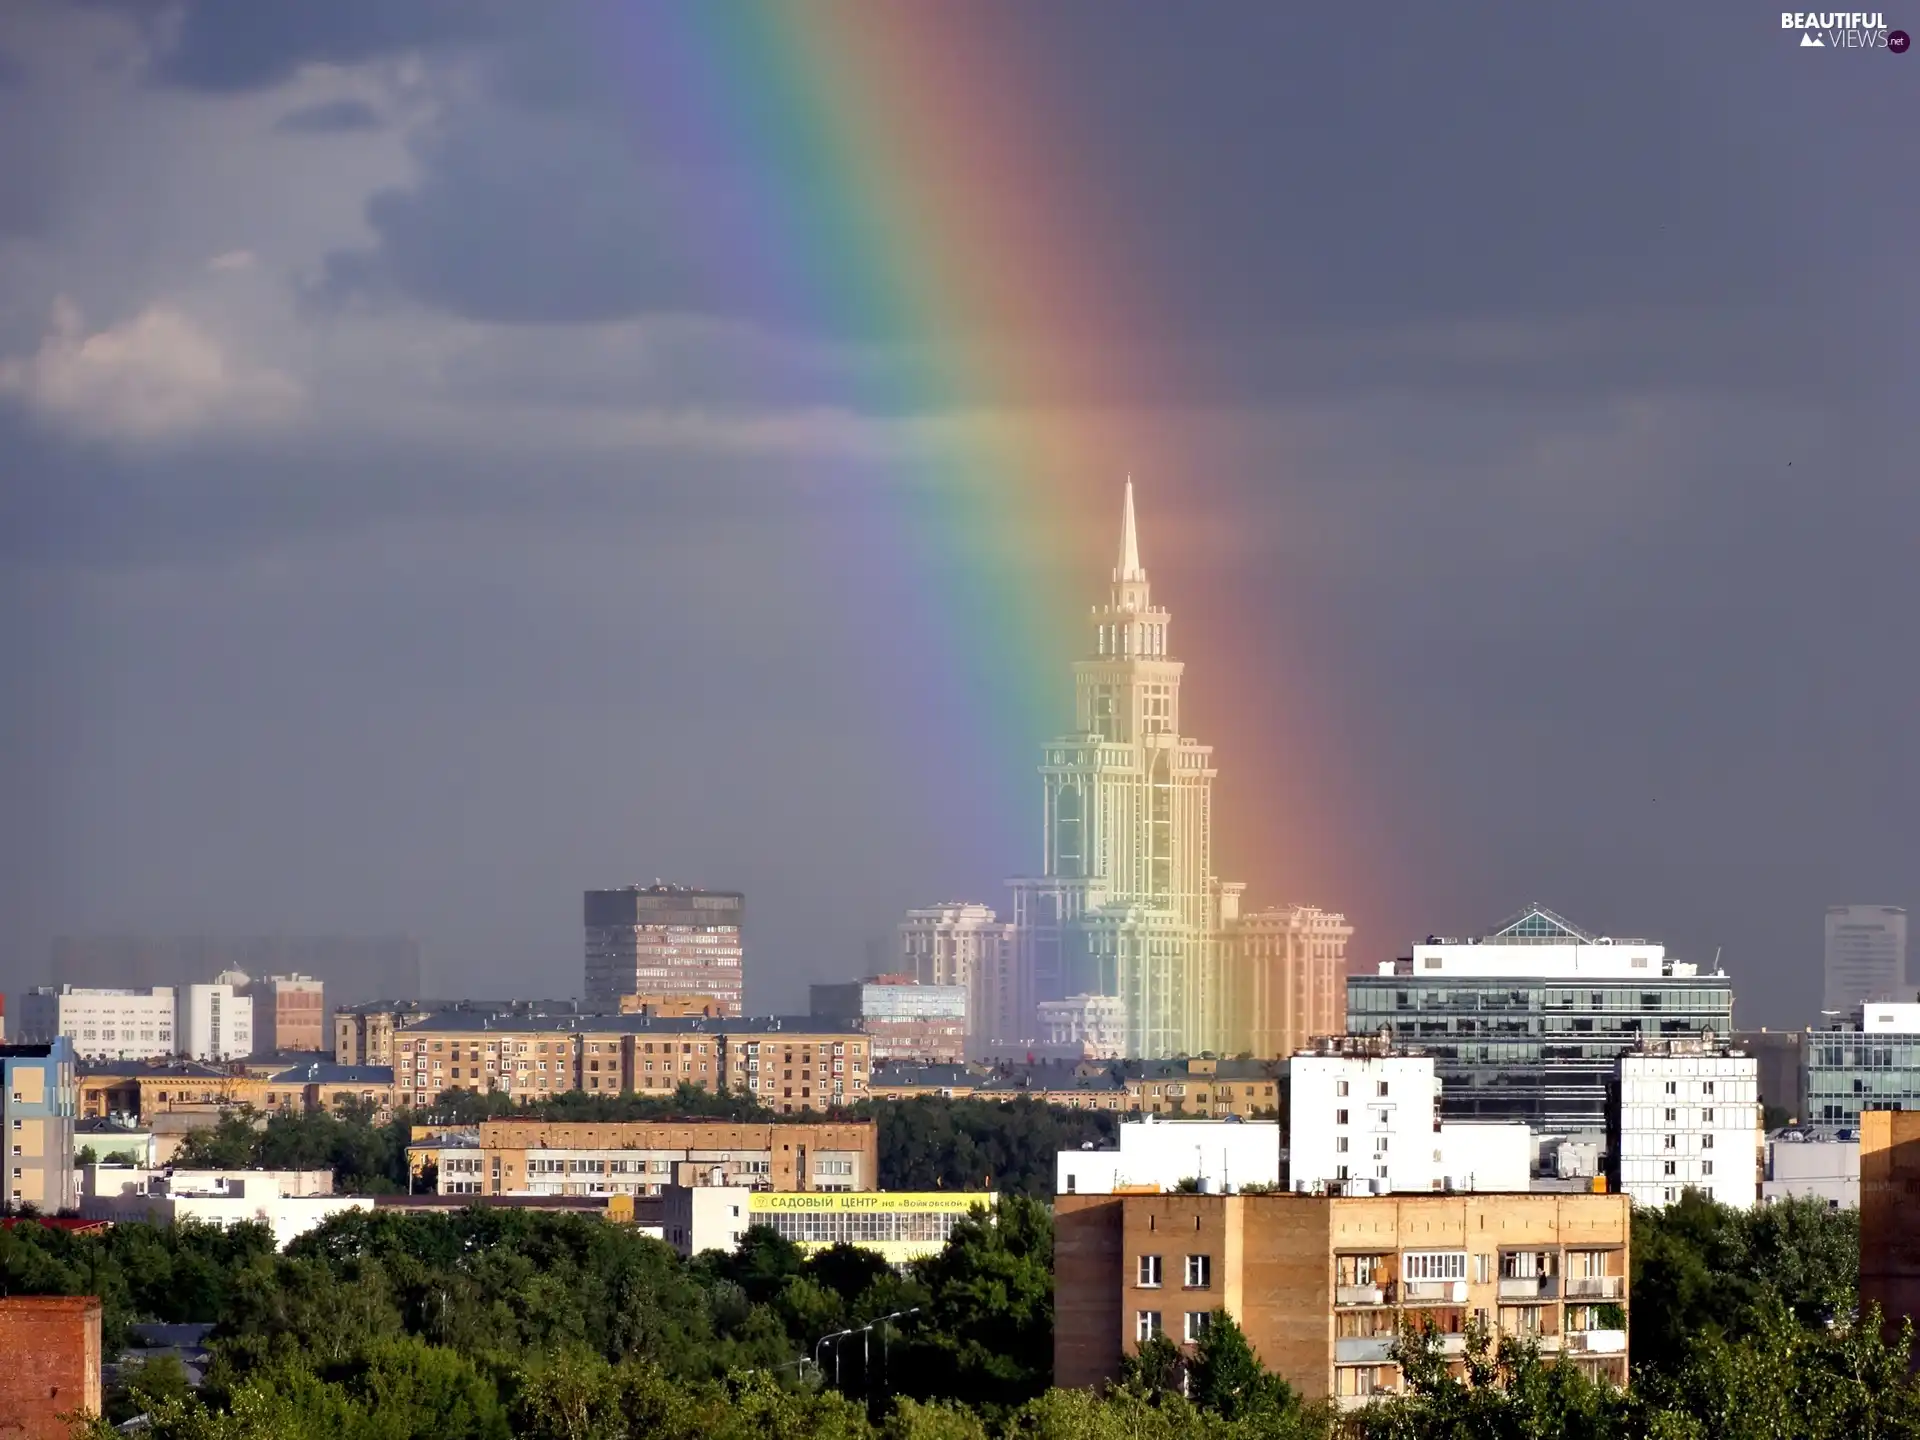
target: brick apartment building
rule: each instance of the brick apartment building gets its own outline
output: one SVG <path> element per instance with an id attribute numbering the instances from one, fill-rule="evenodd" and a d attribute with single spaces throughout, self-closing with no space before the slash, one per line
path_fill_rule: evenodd
<path id="1" fill-rule="evenodd" d="M 101 1413 L 102 1303 L 96 1296 L 7 1296 L 0 1300 L 0 1431 L 5 1440 L 69 1440 L 72 1416 Z"/>
<path id="2" fill-rule="evenodd" d="M 1447 1355 L 1463 1355 L 1465 1326 L 1478 1318 L 1500 1333 L 1532 1338 L 1544 1353 L 1622 1386 L 1627 1380 L 1626 1318 L 1630 1201 L 1619 1194 L 1563 1193 L 1338 1197 L 1278 1193 L 1246 1195 L 1165 1194 L 1059 1195 L 1055 1206 L 1055 1383 L 1064 1387 L 1097 1386 L 1116 1377 L 1123 1357 L 1157 1334 L 1190 1348 L 1218 1308 L 1234 1314 L 1261 1360 L 1310 1401 L 1332 1396 L 1343 1409 L 1400 1388 L 1399 1372 L 1387 1355 L 1402 1322 L 1432 1323 Z"/>

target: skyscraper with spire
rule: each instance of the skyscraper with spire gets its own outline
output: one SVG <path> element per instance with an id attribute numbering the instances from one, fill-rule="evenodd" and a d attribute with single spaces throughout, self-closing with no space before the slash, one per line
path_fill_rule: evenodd
<path id="1" fill-rule="evenodd" d="M 1031 1016 L 1036 1003 L 1086 994 L 1119 997 L 1126 1005 L 1128 1054 L 1144 1058 L 1199 1053 L 1221 1045 L 1220 933 L 1236 918 L 1242 886 L 1214 877 L 1211 850 L 1212 749 L 1181 733 L 1180 684 L 1183 666 L 1170 649 L 1171 614 L 1153 603 L 1141 559 L 1131 479 L 1124 492 L 1119 550 L 1108 599 L 1090 611 L 1084 657 L 1074 663 L 1075 727 L 1046 745 L 1042 760 L 1043 848 L 1041 875 L 1013 880 L 1014 976 L 1022 1015 Z"/>

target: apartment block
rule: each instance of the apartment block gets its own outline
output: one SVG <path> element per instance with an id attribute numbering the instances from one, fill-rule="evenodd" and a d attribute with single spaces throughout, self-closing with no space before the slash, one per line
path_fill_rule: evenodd
<path id="1" fill-rule="evenodd" d="M 724 1014 L 738 1015 L 743 1007 L 742 893 L 704 890 L 659 884 L 584 892 L 585 949 L 584 994 L 593 1010 L 617 1013 L 621 997 L 653 993 L 698 994 L 710 997 Z"/>
<path id="2" fill-rule="evenodd" d="M 70 1440 L 72 1415 L 100 1415 L 102 1403 L 102 1301 L 94 1296 L 0 1296 L 0 1383 L 0 1434 L 11 1440 Z"/>
<path id="3" fill-rule="evenodd" d="M 940 1064 L 963 1062 L 967 1052 L 967 987 L 957 984 L 940 985 L 918 982 L 912 975 L 890 974 L 839 984 L 817 984 L 810 986 L 810 1011 L 814 1021 L 828 1028 L 862 1031 L 868 1036 L 872 1060 Z"/>
<path id="4" fill-rule="evenodd" d="M 1904 1318 L 1920 1319 L 1920 1229 L 1913 1222 L 1916 1206 L 1920 1206 L 1920 1111 L 1869 1110 L 1860 1116 L 1860 1300 L 1862 1308 L 1878 1303 L 1890 1335 L 1896 1333 Z"/>
<path id="5" fill-rule="evenodd" d="M 1310 1401 L 1332 1397 L 1344 1409 L 1399 1390 L 1402 1378 L 1388 1353 L 1403 1323 L 1434 1328 L 1444 1354 L 1461 1358 L 1470 1321 L 1536 1343 L 1543 1354 L 1616 1385 L 1626 1385 L 1630 1201 L 1620 1195 L 1567 1193 L 1340 1197 L 1279 1193 L 1250 1195 L 1061 1195 L 1055 1201 L 1055 1383 L 1065 1387 L 1097 1386 L 1116 1378 L 1123 1358 L 1157 1335 L 1191 1348 L 1219 1308 L 1235 1316 L 1261 1360 Z"/>
<path id="6" fill-rule="evenodd" d="M 669 1017 L 642 1015 L 486 1015 L 438 1012 L 396 1031 L 391 1039 L 400 1104 L 423 1107 L 448 1089 L 507 1093 L 525 1101 L 563 1093 L 669 1095 L 683 1084 L 716 1093 L 729 1088 L 750 1093 L 779 1114 L 818 1112 L 867 1097 L 870 1041 L 865 1034 L 801 1017 Z"/>
<path id="7" fill-rule="evenodd" d="M 559 1122 L 509 1119 L 485 1122 L 466 1131 L 418 1133 L 409 1153 L 416 1172 L 435 1165 L 441 1194 L 656 1195 L 671 1187 L 735 1186 L 780 1192 L 870 1192 L 878 1188 L 876 1126 L 871 1122 L 758 1124 L 717 1121 L 661 1122 Z"/>
<path id="8" fill-rule="evenodd" d="M 1220 953 L 1224 1047 L 1227 1052 L 1267 1059 L 1284 1057 L 1310 1044 L 1314 1038 L 1346 1030 L 1346 945 L 1353 931 L 1345 916 L 1303 904 L 1242 914 L 1223 931 Z"/>
<path id="9" fill-rule="evenodd" d="M 75 1125 L 78 1105 L 76 1067 L 70 1042 L 62 1036 L 43 1043 L 0 1045 L 0 1144 L 4 1144 L 4 1184 L 0 1197 L 8 1210 L 30 1205 L 48 1216 L 74 1208 L 76 1197 L 73 1169 Z"/>
<path id="10" fill-rule="evenodd" d="M 869 1089 L 873 1098 L 906 1099 L 921 1095 L 961 1098 L 973 1096 L 998 1100 L 1027 1098 L 1072 1108 L 1193 1118 L 1270 1118 L 1278 1113 L 1280 1084 L 1274 1064 L 1202 1057 L 1162 1061 L 1066 1062 L 993 1066 L 889 1066 L 874 1076 Z"/>
<path id="11" fill-rule="evenodd" d="M 1676 1202 L 1687 1189 L 1700 1191 L 1720 1203 L 1740 1209 L 1751 1208 L 1759 1198 L 1763 1166 L 1757 1064 L 1753 1056 L 1704 1040 L 1655 1041 L 1620 1057 L 1616 1102 L 1610 1108 L 1615 1186 L 1641 1205 L 1657 1207 Z"/>
<path id="12" fill-rule="evenodd" d="M 77 1060 L 138 1060 L 171 1055 L 176 1052 L 176 993 L 170 988 L 134 989 L 63 986 L 38 987 L 19 996 L 18 1040 L 42 1044 L 64 1034 L 72 1043 Z"/>
<path id="13" fill-rule="evenodd" d="M 256 1049 L 270 1054 L 284 1051 L 319 1052 L 331 1048 L 323 982 L 313 977 L 295 974 L 270 976 L 250 986 L 255 1011 Z"/>

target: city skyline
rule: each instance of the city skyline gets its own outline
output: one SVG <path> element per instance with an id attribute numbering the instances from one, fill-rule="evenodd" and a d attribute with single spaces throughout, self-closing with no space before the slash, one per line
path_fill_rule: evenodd
<path id="1" fill-rule="evenodd" d="M 402 1 L 231 25 L 202 0 L 166 10 L 16 0 L 0 13 L 0 136 L 0 233 L 0 669 L 11 694 L 0 753 L 0 990 L 42 983 L 57 935 L 418 935 L 434 993 L 537 994 L 580 972 L 580 888 L 654 873 L 745 892 L 753 911 L 747 984 L 769 1009 L 796 1010 L 930 895 L 1005 904 L 1004 878 L 1038 851 L 1031 757 L 1061 727 L 1059 678 L 1080 654 L 1082 581 L 1111 567 L 1111 491 L 1134 474 L 1157 595 L 1178 599 L 1183 721 L 1224 762 L 1211 836 L 1254 910 L 1306 900 L 1346 916 L 1357 963 L 1549 895 L 1571 915 L 1727 964 L 1745 1024 L 1805 1025 L 1821 1006 L 1821 913 L 1848 899 L 1920 904 L 1909 629 L 1920 513 L 1905 425 L 1920 307 L 1900 238 L 1920 227 L 1920 199 L 1897 183 L 1915 105 L 1911 59 L 1805 53 L 1767 17 L 1643 6 L 1540 14 L 1496 31 L 1421 11 L 1364 44 L 1332 13 L 910 6 L 803 31 L 785 10 L 445 7 Z"/>

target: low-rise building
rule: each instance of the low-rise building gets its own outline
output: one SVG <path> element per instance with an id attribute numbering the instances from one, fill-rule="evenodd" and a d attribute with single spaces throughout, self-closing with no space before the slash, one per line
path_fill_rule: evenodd
<path id="1" fill-rule="evenodd" d="M 1091 1388 L 1117 1378 L 1124 1357 L 1161 1334 L 1190 1350 L 1220 1308 L 1235 1316 L 1260 1360 L 1310 1401 L 1331 1397 L 1344 1409 L 1399 1390 L 1402 1379 L 1390 1351 L 1403 1325 L 1434 1326 L 1447 1357 L 1463 1357 L 1468 1322 L 1481 1319 L 1497 1333 L 1533 1341 L 1545 1355 L 1616 1385 L 1626 1385 L 1630 1201 L 1613 1194 L 1523 1194 L 1336 1196 L 1281 1193 L 1238 1195 L 1062 1195 L 1055 1199 L 1055 1384 Z"/>
<path id="2" fill-rule="evenodd" d="M 1209 1193 L 1229 1193 L 1251 1187 L 1272 1187 L 1281 1183 L 1281 1126 L 1275 1121 L 1164 1119 L 1150 1115 L 1119 1126 L 1117 1149 L 1088 1148 L 1057 1152 L 1056 1194 L 1095 1194 L 1172 1192 L 1187 1183 Z"/>
<path id="3" fill-rule="evenodd" d="M 169 1225 L 189 1220 L 222 1228 L 253 1221 L 270 1227 L 278 1250 L 337 1214 L 354 1210 L 373 1210 L 376 1200 L 367 1196 L 343 1196 L 332 1194 L 332 1172 L 194 1172 L 177 1170 L 161 1174 L 94 1165 L 85 1171 L 85 1190 L 80 1199 L 81 1214 L 90 1219 Z"/>
<path id="4" fill-rule="evenodd" d="M 567 1122 L 503 1119 L 464 1129 L 420 1127 L 409 1149 L 414 1174 L 434 1166 L 440 1194 L 657 1195 L 674 1186 L 733 1186 L 779 1192 L 870 1192 L 877 1187 L 877 1130 L 872 1121 L 770 1124 L 723 1121 L 645 1122 Z"/>
<path id="5" fill-rule="evenodd" d="M 1009 1100 L 1024 1097 L 1069 1108 L 1200 1118 L 1270 1118 L 1279 1114 L 1279 1083 L 1273 1063 L 1200 1057 L 1189 1059 L 1062 1062 L 1015 1065 L 952 1067 L 889 1066 L 875 1073 L 869 1092 L 875 1099 L 908 1099 L 920 1096 Z"/>
<path id="6" fill-rule="evenodd" d="M 232 1111 L 330 1113 L 348 1100 L 371 1109 L 376 1119 L 386 1119 L 394 1106 L 395 1087 L 392 1070 L 377 1066 L 342 1066 L 322 1059 L 286 1068 L 263 1067 L 265 1073 L 254 1073 L 243 1063 L 217 1065 L 183 1060 L 168 1062 L 99 1062 L 81 1067 L 79 1082 L 80 1114 L 91 1118 L 130 1117 L 153 1124 L 161 1115 L 220 1114 Z"/>
<path id="7" fill-rule="evenodd" d="M 1610 1109 L 1615 1186 L 1644 1206 L 1673 1204 L 1689 1188 L 1708 1195 L 1717 1202 L 1741 1209 L 1751 1208 L 1759 1198 L 1762 1142 L 1756 1062 L 1744 1053 L 1707 1038 L 1651 1041 L 1619 1058 L 1615 1100 Z"/>
<path id="8" fill-rule="evenodd" d="M 810 1010 L 814 1022 L 837 1031 L 861 1031 L 868 1037 L 872 1060 L 877 1063 L 894 1061 L 934 1064 L 960 1063 L 966 1058 L 968 993 L 966 985 L 921 983 L 912 976 L 895 974 L 836 984 L 817 984 L 810 987 Z"/>
<path id="9" fill-rule="evenodd" d="M 154 1168 L 156 1153 L 155 1136 L 152 1129 L 127 1116 L 106 1118 L 80 1118 L 75 1123 L 76 1168 L 91 1163 L 117 1163 L 139 1168 Z"/>
<path id="10" fill-rule="evenodd" d="M 1765 1145 L 1765 1173 L 1760 1190 L 1763 1204 L 1789 1199 L 1816 1199 L 1834 1210 L 1859 1209 L 1861 1193 L 1861 1150 L 1856 1131 L 1814 1131 L 1791 1129 L 1768 1135 Z"/>
<path id="11" fill-rule="evenodd" d="M 8 1210 L 30 1205 L 47 1215 L 74 1208 L 75 1192 L 73 1177 L 74 1133 L 78 1104 L 76 1069 L 70 1042 L 62 1036 L 44 1042 L 0 1045 L 0 1144 L 4 1144 L 4 1186 L 0 1194 Z"/>
<path id="12" fill-rule="evenodd" d="M 873 1251 L 892 1264 L 900 1265 L 940 1252 L 958 1224 L 976 1211 L 991 1213 L 998 1197 L 991 1193 L 933 1192 L 897 1192 L 854 1194 L 783 1193 L 734 1187 L 677 1186 L 664 1193 L 664 1239 L 683 1255 L 736 1248 L 750 1227 L 770 1228 L 808 1254 L 845 1244 Z"/>

